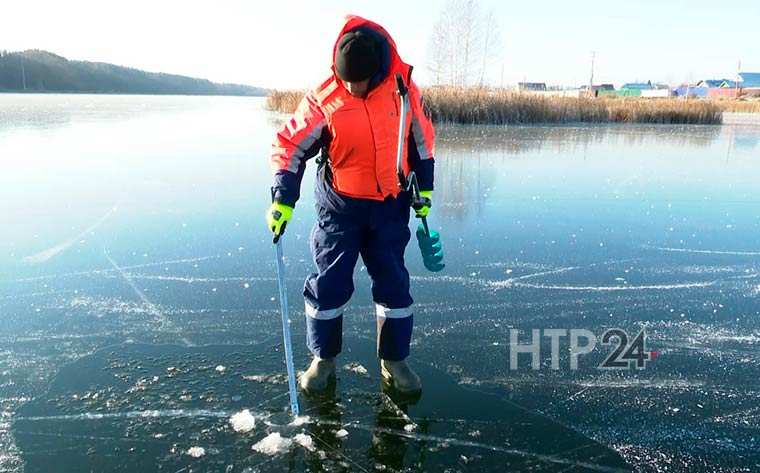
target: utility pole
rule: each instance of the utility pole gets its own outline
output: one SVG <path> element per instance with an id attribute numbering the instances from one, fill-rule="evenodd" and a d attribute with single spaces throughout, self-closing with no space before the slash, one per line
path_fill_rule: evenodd
<path id="1" fill-rule="evenodd" d="M 588 91 L 591 96 L 594 96 L 593 89 L 595 66 L 595 55 L 596 55 L 595 51 L 591 51 L 591 69 L 589 85 L 589 89 Z"/>
<path id="2" fill-rule="evenodd" d="M 689 99 L 691 82 L 691 73 L 687 78 L 687 82 L 686 80 L 687 85 L 686 89 L 686 93 L 684 97 L 684 101 Z"/>
<path id="3" fill-rule="evenodd" d="M 735 98 L 738 99 L 739 97 L 739 84 L 741 77 L 740 75 L 741 71 L 741 60 L 740 58 L 738 63 L 737 70 L 737 74 L 735 84 Z"/>

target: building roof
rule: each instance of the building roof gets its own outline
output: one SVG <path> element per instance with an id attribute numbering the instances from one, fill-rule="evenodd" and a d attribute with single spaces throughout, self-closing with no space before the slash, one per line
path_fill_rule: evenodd
<path id="1" fill-rule="evenodd" d="M 535 90 L 547 90 L 547 88 L 546 83 L 528 82 L 519 82 L 518 84 L 518 88 L 522 89 Z"/>
<path id="2" fill-rule="evenodd" d="M 587 91 L 589 90 L 594 91 L 607 90 L 611 91 L 615 89 L 613 84 L 600 84 L 594 85 L 589 88 L 589 85 L 585 84 L 585 85 L 580 86 L 580 90 L 583 91 Z"/>
<path id="3" fill-rule="evenodd" d="M 737 82 L 732 80 L 724 80 L 720 85 L 719 87 L 722 88 L 736 88 L 737 86 Z"/>
<path id="4" fill-rule="evenodd" d="M 760 87 L 760 73 L 739 73 L 740 81 L 740 86 L 745 88 L 750 87 Z"/>
<path id="5" fill-rule="evenodd" d="M 651 82 L 648 83 L 627 83 L 622 86 L 622 89 L 645 90 L 650 90 L 654 88 L 651 83 Z"/>
<path id="6" fill-rule="evenodd" d="M 696 85 L 697 87 L 701 87 L 716 88 L 721 86 L 727 79 L 703 79 L 705 80 L 700 80 Z"/>

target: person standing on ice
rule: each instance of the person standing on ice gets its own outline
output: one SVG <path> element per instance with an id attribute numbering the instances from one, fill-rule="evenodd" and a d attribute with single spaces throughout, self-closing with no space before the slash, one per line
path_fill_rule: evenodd
<path id="1" fill-rule="evenodd" d="M 377 321 L 377 348 L 383 378 L 400 392 L 411 393 L 421 391 L 420 379 L 407 363 L 412 333 L 413 317 L 409 275 L 404 263 L 404 251 L 410 239 L 409 223 L 411 195 L 401 188 L 396 169 L 396 152 L 399 129 L 400 98 L 396 92 L 396 75 L 400 74 L 408 88 L 411 105 L 407 120 L 404 173 L 416 173 L 421 196 L 432 202 L 434 167 L 434 131 L 432 123 L 424 108 L 419 90 L 411 79 L 412 68 L 400 59 L 393 39 L 379 24 L 357 16 L 348 16 L 333 49 L 332 72 L 328 78 L 304 97 L 294 114 L 279 130 L 274 141 L 271 165 L 274 173 L 273 202 L 266 216 L 268 228 L 276 235 L 281 235 L 293 214 L 307 160 L 320 153 L 315 192 L 318 220 L 311 233 L 310 245 L 317 272 L 307 276 L 304 289 L 308 347 L 314 357 L 310 366 L 301 377 L 300 385 L 306 392 L 325 389 L 335 374 L 335 358 L 341 352 L 344 309 L 354 291 L 353 272 L 360 255 L 371 278 Z M 429 215 L 430 204 L 414 210 L 420 217 Z"/>

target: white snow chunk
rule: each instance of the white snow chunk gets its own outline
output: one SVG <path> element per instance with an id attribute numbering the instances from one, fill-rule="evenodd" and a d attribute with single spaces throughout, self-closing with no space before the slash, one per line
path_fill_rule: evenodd
<path id="1" fill-rule="evenodd" d="M 199 458 L 205 455 L 205 449 L 202 447 L 195 446 L 190 448 L 189 448 L 186 453 L 190 456 L 194 458 Z"/>
<path id="2" fill-rule="evenodd" d="M 292 445 L 293 441 L 288 438 L 283 438 L 280 433 L 274 432 L 269 435 L 252 446 L 252 450 L 269 455 L 275 455 L 287 451 Z"/>
<path id="3" fill-rule="evenodd" d="M 226 367 L 222 365 L 217 365 L 215 369 L 217 372 L 222 373 L 226 370 Z"/>
<path id="4" fill-rule="evenodd" d="M 368 371 L 365 367 L 360 364 L 356 363 L 350 363 L 343 366 L 343 370 L 351 371 L 358 374 L 363 376 L 367 376 L 368 375 Z"/>
<path id="5" fill-rule="evenodd" d="M 253 430 L 255 426 L 255 419 L 248 409 L 245 409 L 241 411 L 236 413 L 230 417 L 230 423 L 232 427 L 235 432 L 240 432 L 244 433 Z"/>
<path id="6" fill-rule="evenodd" d="M 311 420 L 309 416 L 297 416 L 290 424 L 290 425 L 295 426 L 300 426 L 308 423 L 312 421 Z"/>
<path id="7" fill-rule="evenodd" d="M 303 433 L 299 433 L 293 437 L 293 441 L 310 451 L 315 451 L 314 442 L 312 437 L 308 435 Z"/>
<path id="8" fill-rule="evenodd" d="M 344 429 L 340 429 L 335 434 L 337 438 L 343 438 L 348 436 L 348 431 Z"/>
<path id="9" fill-rule="evenodd" d="M 287 375 L 283 374 L 272 374 L 268 375 L 244 375 L 243 378 L 244 380 L 262 383 L 277 384 L 283 384 L 288 382 Z"/>

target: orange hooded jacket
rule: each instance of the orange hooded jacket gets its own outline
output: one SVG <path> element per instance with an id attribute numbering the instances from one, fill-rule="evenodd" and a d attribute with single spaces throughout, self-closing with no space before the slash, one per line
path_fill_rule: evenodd
<path id="1" fill-rule="evenodd" d="M 362 28 L 371 32 L 386 46 L 381 72 L 370 81 L 370 90 L 365 98 L 355 97 L 350 94 L 336 74 L 334 64 L 330 77 L 304 97 L 293 116 L 280 127 L 273 145 L 271 166 L 275 176 L 275 200 L 286 205 L 294 205 L 299 196 L 301 179 L 305 168 L 305 162 L 321 150 L 326 153 L 331 172 L 333 189 L 343 196 L 381 201 L 390 196 L 395 197 L 401 190 L 396 171 L 396 151 L 398 135 L 400 100 L 396 92 L 395 75 L 400 72 L 409 90 L 410 107 L 405 134 L 404 171 L 415 170 L 421 190 L 433 190 L 434 127 L 424 108 L 419 90 L 411 79 L 412 67 L 400 60 L 394 40 L 380 25 L 357 16 L 349 16 L 335 43 L 333 57 L 341 36 L 350 30 Z"/>

